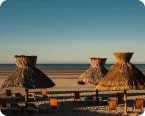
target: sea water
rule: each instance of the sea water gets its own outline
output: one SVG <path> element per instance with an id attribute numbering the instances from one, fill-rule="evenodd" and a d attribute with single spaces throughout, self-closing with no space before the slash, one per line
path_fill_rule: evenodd
<path id="1" fill-rule="evenodd" d="M 36 64 L 36 67 L 41 68 L 89 68 L 90 66 L 90 64 Z M 0 68 L 16 68 L 17 67 L 16 64 L 0 64 Z M 137 68 L 141 69 L 145 69 L 145 64 L 134 64 Z M 105 64 L 105 67 L 108 69 L 110 69 L 113 64 Z"/>

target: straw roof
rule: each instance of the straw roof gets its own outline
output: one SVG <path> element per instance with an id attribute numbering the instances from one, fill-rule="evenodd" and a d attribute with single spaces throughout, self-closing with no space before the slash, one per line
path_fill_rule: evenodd
<path id="1" fill-rule="evenodd" d="M 106 60 L 106 58 L 97 58 L 93 57 L 89 59 L 91 59 L 91 64 L 90 68 L 79 77 L 78 85 L 79 84 L 81 84 L 90 83 L 95 85 L 98 84 L 99 81 L 107 74 L 108 70 L 104 67 Z"/>
<path id="2" fill-rule="evenodd" d="M 132 89 L 130 90 L 135 89 L 144 89 L 145 87 L 145 77 L 143 73 L 132 64 L 130 62 L 131 56 L 132 58 L 133 53 L 129 52 L 125 53 L 121 52 L 123 53 L 115 53 L 113 54 L 117 61 L 114 65 L 112 65 L 111 69 L 106 75 L 99 83 L 96 87 L 97 90 L 125 90 Z"/>
<path id="3" fill-rule="evenodd" d="M 37 58 L 37 56 L 26 56 L 22 55 L 18 56 L 17 55 L 15 56 L 16 60 L 16 65 L 19 67 L 7 78 L 6 79 L 3 85 L 2 84 L 2 88 L 9 87 L 22 87 L 30 89 L 31 88 L 46 88 L 53 87 L 55 85 L 50 78 L 49 78 L 40 70 L 35 67 Z"/>

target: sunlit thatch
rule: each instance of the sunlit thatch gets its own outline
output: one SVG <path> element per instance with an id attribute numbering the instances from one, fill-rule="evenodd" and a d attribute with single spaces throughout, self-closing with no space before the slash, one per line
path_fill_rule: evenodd
<path id="1" fill-rule="evenodd" d="M 113 65 L 112 65 L 111 69 L 106 75 L 99 83 L 96 87 L 97 90 L 120 90 L 137 89 L 144 89 L 145 87 L 145 77 L 143 73 L 132 64 L 130 62 L 131 56 L 132 58 L 133 53 L 129 53 L 131 52 L 127 53 L 114 53 L 114 55 L 117 60 L 117 62 Z"/>
<path id="2" fill-rule="evenodd" d="M 99 81 L 107 74 L 108 70 L 104 67 L 106 60 L 106 58 L 96 58 L 94 57 L 89 59 L 91 59 L 91 64 L 90 68 L 79 77 L 78 85 L 79 84 L 81 84 L 90 83 L 95 85 L 98 84 Z"/>
<path id="3" fill-rule="evenodd" d="M 25 55 L 17 56 L 16 54 L 15 59 L 16 57 L 16 63 L 18 67 L 8 78 L 7 77 L 3 85 L 2 84 L 2 88 L 9 87 L 19 87 L 30 88 L 28 89 L 33 88 L 46 88 L 53 87 L 55 85 L 50 78 L 49 78 L 41 71 L 35 67 L 37 58 L 37 56 L 23 56 Z"/>

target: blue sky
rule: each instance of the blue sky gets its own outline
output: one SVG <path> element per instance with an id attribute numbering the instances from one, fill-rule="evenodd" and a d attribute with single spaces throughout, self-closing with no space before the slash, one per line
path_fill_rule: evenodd
<path id="1" fill-rule="evenodd" d="M 115 61 L 113 56 L 113 52 L 135 52 L 130 62 L 137 63 L 145 63 L 145 50 L 144 52 L 145 44 L 145 8 L 142 2 L 135 0 L 8 0 L 1 4 L 3 5 L 0 8 L 0 63 L 15 63 L 14 55 L 38 55 L 38 63 L 90 63 L 90 57 L 107 57 L 107 63 L 114 63 Z"/>

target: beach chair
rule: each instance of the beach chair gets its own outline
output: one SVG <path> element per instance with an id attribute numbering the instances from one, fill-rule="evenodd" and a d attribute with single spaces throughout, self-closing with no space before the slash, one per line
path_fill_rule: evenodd
<path id="1" fill-rule="evenodd" d="M 50 98 L 49 101 L 50 106 L 50 110 L 56 109 L 57 112 L 58 110 L 58 103 L 57 99 L 53 98 Z"/>
<path id="2" fill-rule="evenodd" d="M 10 90 L 5 90 L 6 97 L 11 97 L 12 95 L 12 91 Z"/>
<path id="3" fill-rule="evenodd" d="M 28 93 L 28 98 L 33 99 L 35 102 L 36 100 L 35 93 Z"/>
<path id="4" fill-rule="evenodd" d="M 80 94 L 80 92 L 79 91 L 75 91 L 74 94 L 74 101 L 81 101 Z"/>
<path id="5" fill-rule="evenodd" d="M 142 112 L 143 112 L 143 108 L 144 100 L 143 98 L 139 98 L 135 99 L 133 106 L 133 110 L 137 111 L 136 110 L 136 109 L 140 109 L 141 111 Z"/>
<path id="6" fill-rule="evenodd" d="M 90 103 L 92 103 L 94 106 L 95 101 L 93 96 L 87 96 L 85 99 L 85 104 Z"/>
<path id="7" fill-rule="evenodd" d="M 9 109 L 11 113 L 14 112 L 18 113 L 19 115 L 20 111 L 20 108 L 18 103 L 14 102 L 15 103 L 10 103 Z"/>
<path id="8" fill-rule="evenodd" d="M 116 95 L 118 102 L 122 102 L 123 100 L 123 98 L 124 94 L 122 93 L 116 93 Z"/>
<path id="9" fill-rule="evenodd" d="M 111 100 L 111 98 L 108 102 L 108 109 L 110 114 L 111 112 L 112 111 L 116 110 L 117 106 L 117 100 Z M 115 115 L 115 114 L 114 113 L 114 115 Z"/>
<path id="10" fill-rule="evenodd" d="M 37 105 L 37 111 L 40 112 L 46 112 L 47 108 L 49 108 L 49 104 L 48 104 L 44 103 L 46 104 L 41 104 Z"/>
<path id="11" fill-rule="evenodd" d="M 108 104 L 108 96 L 102 96 L 100 100 L 100 104 L 103 105 L 104 104 Z"/>
<path id="12" fill-rule="evenodd" d="M 38 111 L 36 105 L 32 103 L 28 103 L 27 106 L 26 108 L 25 106 L 25 114 L 29 114 L 27 113 L 32 112 L 36 114 L 37 112 L 38 114 Z"/>
<path id="13" fill-rule="evenodd" d="M 14 101 L 12 94 L 13 96 L 12 91 L 11 89 L 6 89 L 5 92 L 6 98 L 8 102 L 10 102 Z"/>
<path id="14" fill-rule="evenodd" d="M 46 89 L 44 89 L 40 92 L 42 93 L 42 98 L 46 100 L 48 100 L 48 97 Z"/>
<path id="15" fill-rule="evenodd" d="M 23 100 L 23 95 L 22 97 L 21 93 L 15 93 L 14 96 L 14 100 L 15 102 L 18 101 L 18 100 L 22 102 Z"/>
<path id="16" fill-rule="evenodd" d="M 0 98 L 0 108 L 2 109 L 6 109 L 7 107 L 7 102 L 5 98 Z"/>
<path id="17" fill-rule="evenodd" d="M 9 114 L 9 104 L 7 104 L 7 100 L 4 98 L 0 98 L 0 110 L 3 111 L 7 111 Z"/>

